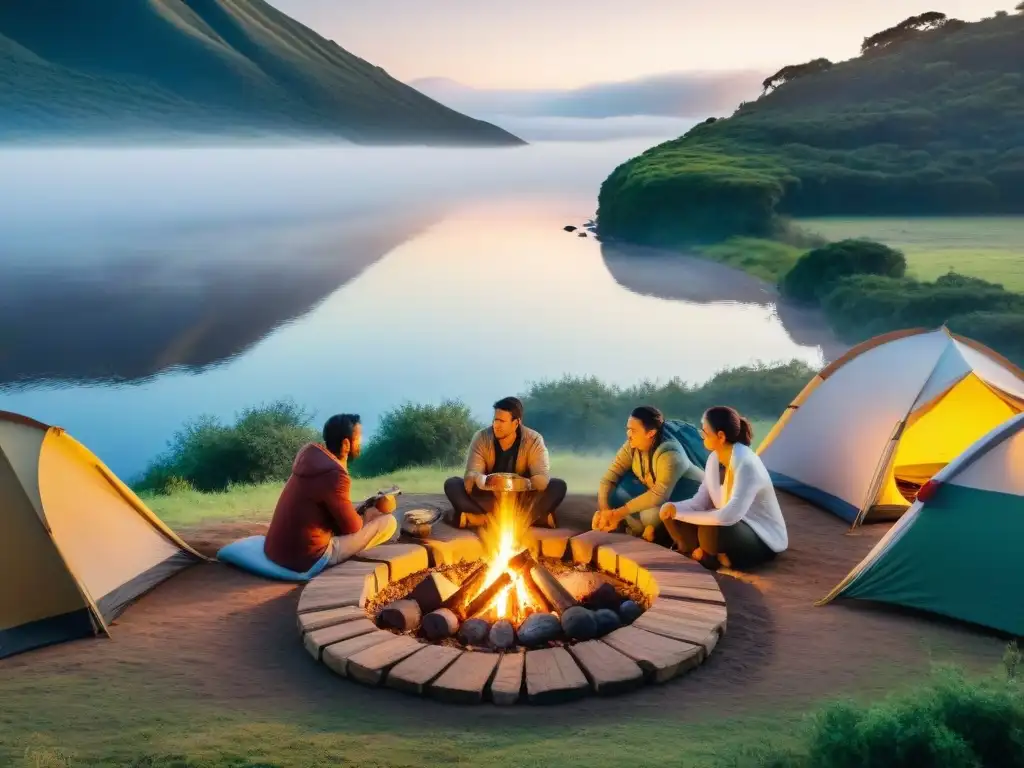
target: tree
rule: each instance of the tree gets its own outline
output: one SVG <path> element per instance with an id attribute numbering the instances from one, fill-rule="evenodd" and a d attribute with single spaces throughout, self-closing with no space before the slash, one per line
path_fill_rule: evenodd
<path id="1" fill-rule="evenodd" d="M 802 64 L 785 66 L 773 75 L 763 81 L 763 95 L 771 89 L 777 88 L 784 83 L 800 77 L 825 71 L 832 67 L 832 62 L 826 58 L 819 58 Z"/>
<path id="2" fill-rule="evenodd" d="M 1016 4 L 1015 9 L 1019 14 L 1024 14 L 1024 0 L 1017 5 Z"/>
<path id="3" fill-rule="evenodd" d="M 915 38 L 925 32 L 942 28 L 951 22 L 959 20 L 950 19 L 942 12 L 930 11 L 918 15 L 909 17 L 898 24 L 863 39 L 861 50 L 862 54 L 878 53 L 885 50 L 894 45 L 903 43 Z"/>

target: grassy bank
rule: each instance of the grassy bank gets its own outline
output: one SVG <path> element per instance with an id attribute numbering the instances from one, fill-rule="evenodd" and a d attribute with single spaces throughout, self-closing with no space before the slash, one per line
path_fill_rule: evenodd
<path id="1" fill-rule="evenodd" d="M 1024 293 L 1024 216 L 1008 217 L 838 218 L 805 219 L 798 222 L 801 227 L 832 240 L 851 238 L 865 238 L 881 242 L 900 250 L 906 255 L 909 275 L 920 280 L 933 280 L 951 271 L 1002 285 L 1009 290 Z"/>
<path id="2" fill-rule="evenodd" d="M 106 675 L 100 684 L 86 671 L 20 673 L 0 679 L 0 694 L 5 702 L 5 727 L 0 730 L 0 764 L 14 768 L 315 768 L 333 766 L 414 768 L 471 764 L 513 768 L 529 766 L 616 768 L 631 758 L 646 766 L 711 767 L 846 768 L 883 764 L 897 768 L 993 767 L 1018 764 L 1023 752 L 1020 723 L 1023 710 L 1020 684 L 1004 674 L 970 678 L 947 673 L 923 681 L 903 670 L 882 668 L 873 674 L 890 672 L 891 700 L 848 699 L 817 707 L 809 716 L 786 710 L 727 717 L 697 716 L 684 722 L 672 707 L 627 714 L 614 707 L 575 718 L 571 712 L 542 713 L 528 709 L 517 717 L 493 718 L 494 711 L 435 709 L 425 720 L 399 695 L 381 692 L 371 697 L 338 684 L 331 708 L 298 699 L 271 702 L 253 698 L 214 703 L 193 698 L 186 683 L 166 681 L 161 671 L 123 663 L 114 675 Z M 318 689 L 314 700 L 322 701 L 327 692 Z"/>
<path id="3" fill-rule="evenodd" d="M 224 492 L 206 493 L 184 488 L 165 494 L 142 492 L 141 497 L 160 518 L 171 527 L 193 527 L 208 523 L 240 521 L 265 522 L 269 520 L 283 485 L 281 481 L 275 480 L 259 484 L 233 486 Z M 352 494 L 354 499 L 366 498 L 380 489 L 398 485 L 405 494 L 442 494 L 444 480 L 451 476 L 463 474 L 464 466 L 457 465 L 449 467 L 417 467 L 373 477 L 354 478 Z M 551 456 L 552 473 L 567 481 L 570 493 L 596 494 L 600 478 L 610 463 L 613 453 L 607 452 L 588 455 L 554 451 Z M 771 428 L 773 421 L 753 421 L 756 446 Z"/>

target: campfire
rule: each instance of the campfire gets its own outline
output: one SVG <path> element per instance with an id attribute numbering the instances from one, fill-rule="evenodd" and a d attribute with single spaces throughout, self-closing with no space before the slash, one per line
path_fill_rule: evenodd
<path id="1" fill-rule="evenodd" d="M 430 569 L 392 584 L 366 607 L 378 626 L 395 632 L 412 634 L 432 642 L 499 651 L 516 647 L 546 647 L 599 637 L 637 618 L 644 609 L 646 597 L 634 586 L 582 565 L 543 558 L 531 551 L 530 520 L 517 503 L 518 493 L 499 492 L 497 509 L 479 532 L 485 556 L 480 561 Z"/>

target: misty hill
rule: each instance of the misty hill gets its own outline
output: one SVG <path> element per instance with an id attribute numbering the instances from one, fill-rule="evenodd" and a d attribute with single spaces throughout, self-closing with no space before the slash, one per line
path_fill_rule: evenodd
<path id="1" fill-rule="evenodd" d="M 615 169 L 602 186 L 599 198 L 599 225 L 601 233 L 645 243 L 660 244 L 731 236 L 771 234 L 779 214 L 796 216 L 1024 213 L 1024 15 L 998 16 L 974 23 L 943 19 L 942 14 L 923 14 L 906 27 L 897 26 L 865 40 L 864 54 L 836 65 L 823 59 L 787 68 L 765 82 L 766 95 L 742 106 L 729 118 L 699 124 L 682 137 L 653 148 Z"/>
<path id="2" fill-rule="evenodd" d="M 173 133 L 267 134 L 294 133 L 340 138 L 359 143 L 396 143 L 504 145 L 523 142 L 492 124 L 465 116 L 433 100 L 321 36 L 261 0 L 18 0 L 0 3 L 0 138 Z"/>

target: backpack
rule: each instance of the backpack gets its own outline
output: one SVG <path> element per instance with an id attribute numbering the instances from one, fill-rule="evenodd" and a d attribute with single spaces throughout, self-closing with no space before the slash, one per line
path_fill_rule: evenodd
<path id="1" fill-rule="evenodd" d="M 690 423 L 675 419 L 665 420 L 663 430 L 664 434 L 679 443 L 692 463 L 703 470 L 709 457 L 709 451 L 705 448 L 699 429 Z"/>

